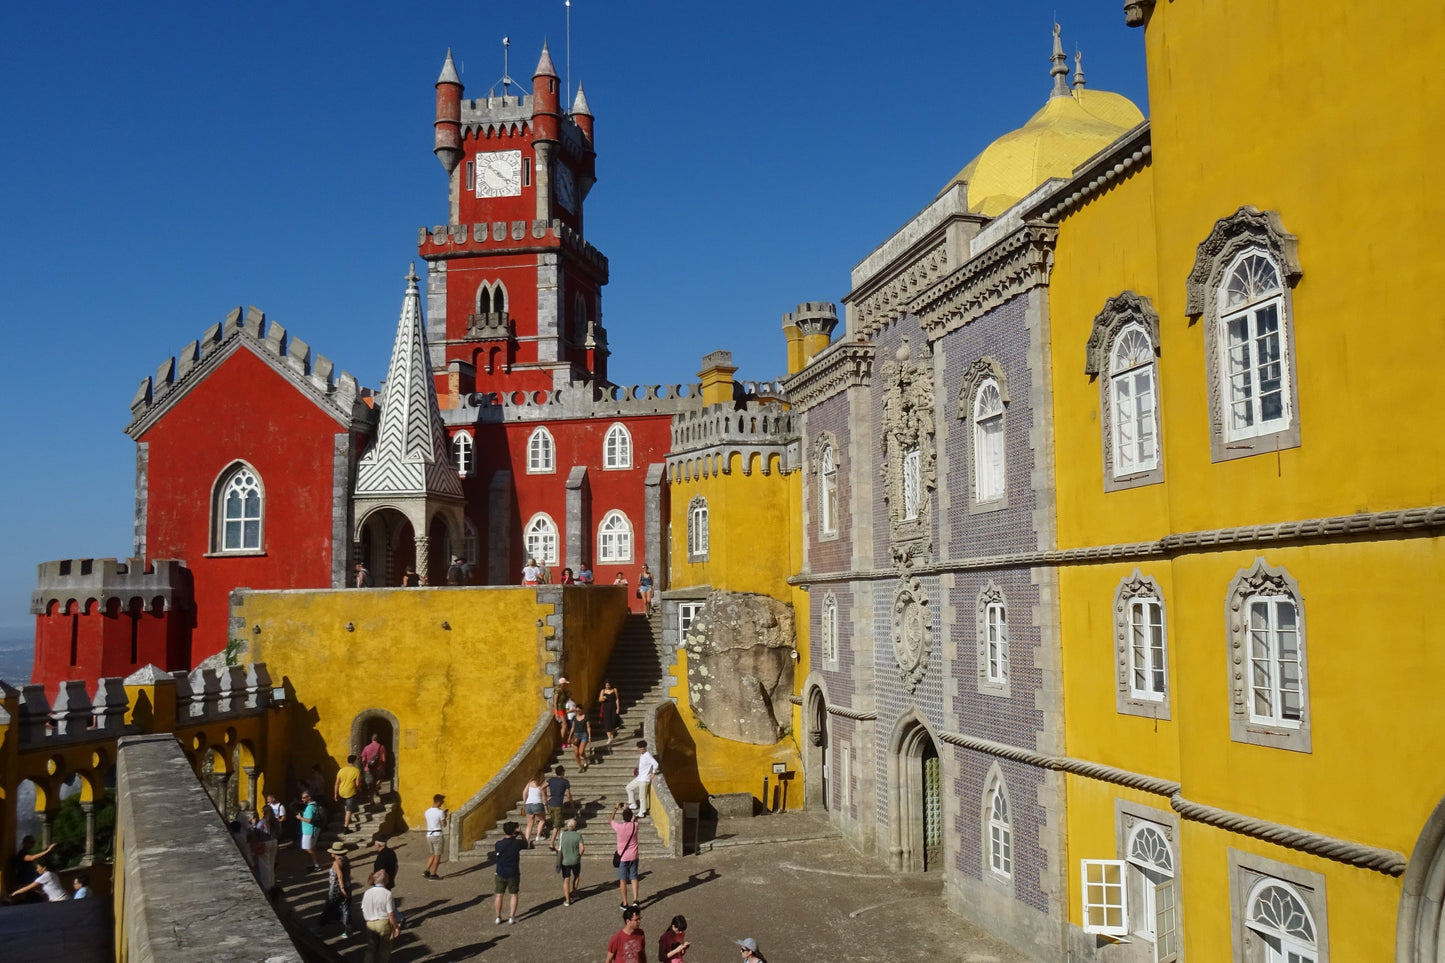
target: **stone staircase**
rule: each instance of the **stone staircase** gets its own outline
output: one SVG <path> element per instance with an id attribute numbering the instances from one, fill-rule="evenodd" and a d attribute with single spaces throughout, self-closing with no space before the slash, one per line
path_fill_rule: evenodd
<path id="1" fill-rule="evenodd" d="M 400 800 L 390 780 L 382 780 L 378 787 L 377 801 L 362 803 L 353 818 L 350 832 L 343 831 L 344 813 L 342 804 L 334 800 L 327 800 L 326 812 L 327 822 L 325 841 L 336 839 L 358 848 L 364 848 L 370 845 L 372 837 L 379 831 L 391 835 L 406 828 L 401 824 L 399 814 Z"/>
<path id="2" fill-rule="evenodd" d="M 671 676 L 663 677 L 659 617 L 630 614 L 618 636 L 605 676 L 619 689 L 622 720 L 613 746 L 606 747 L 606 734 L 599 731 L 595 692 L 584 694 L 594 734 L 594 761 L 584 773 L 578 770 L 572 749 L 558 749 L 546 765 L 549 776 L 559 764 L 565 768 L 575 805 L 565 807 L 565 818 L 577 818 L 590 854 L 606 856 L 614 851 L 615 837 L 608 823 L 615 803 L 626 803 L 626 784 L 632 780 L 638 754 L 634 744 L 643 737 L 643 714 L 666 697 Z M 649 818 L 641 821 L 639 838 L 641 859 L 671 857 L 671 851 L 665 847 Z M 495 840 L 501 837 L 501 822 L 515 820 L 525 827 L 519 799 L 509 814 L 461 858 L 488 858 Z M 555 858 L 544 843 L 528 852 L 528 859 Z"/>

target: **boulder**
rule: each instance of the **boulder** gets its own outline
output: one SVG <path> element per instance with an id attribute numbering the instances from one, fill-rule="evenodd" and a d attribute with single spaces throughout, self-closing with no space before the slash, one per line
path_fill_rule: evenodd
<path id="1" fill-rule="evenodd" d="M 721 737 L 758 745 L 772 745 L 783 735 L 783 722 L 790 718 L 794 675 L 795 627 L 791 606 L 767 596 L 749 593 L 713 592 L 695 616 L 684 640 L 688 656 L 688 680 L 690 701 L 695 716 L 708 731 Z"/>

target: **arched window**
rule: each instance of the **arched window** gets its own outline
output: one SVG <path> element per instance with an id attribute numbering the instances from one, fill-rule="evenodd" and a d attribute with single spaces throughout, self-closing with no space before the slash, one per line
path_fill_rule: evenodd
<path id="1" fill-rule="evenodd" d="M 833 593 L 828 593 L 824 600 L 821 615 L 821 625 L 820 629 L 822 653 L 824 662 L 830 664 L 836 664 L 838 660 L 838 624 L 837 601 Z"/>
<path id="2" fill-rule="evenodd" d="M 1231 681 L 1231 730 L 1234 740 L 1309 752 L 1310 744 L 1305 625 L 1299 586 L 1284 570 L 1271 568 L 1260 558 L 1250 570 L 1240 572 L 1231 583 L 1226 610 L 1229 618 Z"/>
<path id="3" fill-rule="evenodd" d="M 987 831 L 990 869 L 996 874 L 1009 879 L 1012 873 L 1012 837 L 1010 809 L 1001 776 L 995 776 L 987 796 Z"/>
<path id="4" fill-rule="evenodd" d="M 1010 655 L 1006 598 L 1000 587 L 990 580 L 980 591 L 976 601 L 977 661 L 977 692 L 1007 698 L 1010 694 Z"/>
<path id="5" fill-rule="evenodd" d="M 707 501 L 701 496 L 696 496 L 689 505 L 688 518 L 688 553 L 689 561 L 707 561 L 709 552 L 709 526 Z"/>
<path id="6" fill-rule="evenodd" d="M 974 465 L 975 499 L 979 504 L 999 500 L 1005 495 L 1004 408 L 1000 386 L 996 380 L 989 378 L 982 381 L 976 392 L 973 407 L 974 435 Z"/>
<path id="7" fill-rule="evenodd" d="M 1172 847 L 1160 828 L 1147 822 L 1140 822 L 1132 831 L 1128 840 L 1126 860 L 1130 867 L 1129 878 L 1130 919 L 1134 933 L 1155 944 L 1155 960 L 1163 963 L 1177 959 L 1180 944 L 1177 914 L 1177 895 Z"/>
<path id="8" fill-rule="evenodd" d="M 1154 470 L 1158 464 L 1158 450 L 1156 430 L 1156 355 L 1148 333 L 1142 325 L 1136 323 L 1124 327 L 1116 337 L 1111 355 L 1110 380 L 1113 474 L 1116 479 Z"/>
<path id="9" fill-rule="evenodd" d="M 554 440 L 550 432 L 545 427 L 539 427 L 531 434 L 528 443 L 527 473 L 532 474 L 551 473 L 555 472 L 555 449 Z"/>
<path id="10" fill-rule="evenodd" d="M 552 519 L 547 514 L 539 513 L 530 520 L 524 532 L 524 539 L 527 555 L 546 565 L 557 565 L 559 558 L 559 543 L 558 530 Z"/>
<path id="11" fill-rule="evenodd" d="M 1219 293 L 1220 383 L 1223 389 L 1226 440 L 1240 440 L 1280 430 L 1289 426 L 1292 404 L 1290 379 L 1288 322 L 1279 270 L 1271 257 L 1262 249 L 1250 249 L 1238 255 L 1228 270 Z"/>
<path id="12" fill-rule="evenodd" d="M 237 463 L 218 479 L 213 513 L 214 525 L 213 546 L 217 552 L 257 552 L 263 548 L 264 493 L 259 476 L 248 464 Z"/>
<path id="13" fill-rule="evenodd" d="M 484 281 L 479 285 L 476 301 L 476 310 L 479 315 L 485 316 L 490 315 L 499 318 L 505 318 L 507 313 L 507 297 L 505 288 L 501 281 L 488 282 Z"/>
<path id="14" fill-rule="evenodd" d="M 1316 929 L 1312 915 L 1298 892 L 1290 885 L 1281 881 L 1267 878 L 1258 883 L 1250 894 L 1247 904 L 1246 926 L 1261 938 L 1267 948 L 1265 958 L 1270 963 L 1317 963 L 1320 959 Z"/>
<path id="15" fill-rule="evenodd" d="M 837 508 L 837 463 L 835 451 L 832 444 L 823 446 L 819 468 L 819 528 L 822 535 L 836 535 L 838 531 Z"/>
<path id="16" fill-rule="evenodd" d="M 598 542 L 598 560 L 604 563 L 627 563 L 633 561 L 633 529 L 629 520 L 621 511 L 613 510 L 605 515 L 599 527 Z"/>
<path id="17" fill-rule="evenodd" d="M 1170 719 L 1170 710 L 1165 612 L 1162 591 L 1157 582 L 1136 569 L 1119 583 L 1114 600 L 1115 643 L 1118 685 L 1117 710 L 1122 713 L 1161 719 Z"/>
<path id="18" fill-rule="evenodd" d="M 466 477 L 471 473 L 473 465 L 473 440 L 471 434 L 466 431 L 460 431 L 453 437 L 453 460 L 454 466 L 460 476 Z"/>
<path id="19" fill-rule="evenodd" d="M 604 441 L 604 469 L 627 469 L 632 467 L 632 440 L 630 434 L 625 426 L 619 423 L 611 426 L 606 433 Z"/>

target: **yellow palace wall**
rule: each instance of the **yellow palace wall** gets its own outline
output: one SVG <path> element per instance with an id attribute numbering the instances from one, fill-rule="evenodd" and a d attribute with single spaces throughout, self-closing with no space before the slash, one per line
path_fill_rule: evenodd
<path id="1" fill-rule="evenodd" d="M 777 456 L 771 458 L 769 475 L 755 462 L 750 476 L 743 473 L 741 455 L 731 455 L 729 472 L 672 483 L 671 589 L 677 590 L 706 585 L 717 591 L 760 593 L 791 604 L 794 614 L 799 658 L 794 668 L 795 690 L 808 673 L 808 595 L 786 581 L 801 565 L 801 471 L 782 474 Z M 760 797 L 764 776 L 770 776 L 772 763 L 784 762 L 792 775 L 787 791 L 787 809 L 803 808 L 803 775 L 797 735 L 802 724 L 800 707 L 774 705 L 780 721 L 791 729 L 773 746 L 759 746 L 718 737 L 700 727 L 692 710 L 687 689 L 687 652 L 679 649 L 670 692 L 694 742 L 700 783 L 710 795 L 748 792 Z M 688 513 L 691 500 L 699 494 L 707 500 L 709 515 L 709 558 L 702 562 L 688 562 Z"/>

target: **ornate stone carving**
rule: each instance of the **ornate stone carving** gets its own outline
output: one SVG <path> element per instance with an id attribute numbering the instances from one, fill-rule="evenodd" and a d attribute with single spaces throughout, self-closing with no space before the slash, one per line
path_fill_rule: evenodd
<path id="1" fill-rule="evenodd" d="M 860 334 L 869 335 L 881 330 L 907 313 L 909 304 L 920 290 L 932 283 L 948 268 L 948 253 L 945 246 L 940 243 L 914 259 L 908 266 L 857 305 Z"/>
<path id="2" fill-rule="evenodd" d="M 882 437 L 884 498 L 889 510 L 891 553 L 895 566 L 907 570 L 932 554 L 931 495 L 936 486 L 936 463 L 932 357 L 925 347 L 916 361 L 905 337 L 895 359 L 885 362 L 883 373 L 885 387 Z M 918 452 L 917 513 L 908 518 L 905 506 L 905 456 L 912 451 Z"/>
<path id="3" fill-rule="evenodd" d="M 1231 737 L 1236 741 L 1306 752 L 1311 752 L 1307 633 L 1303 601 L 1298 584 L 1284 569 L 1269 566 L 1263 558 L 1257 558 L 1249 569 L 1238 572 L 1230 584 L 1226 602 L 1226 612 L 1229 649 L 1228 660 L 1231 701 L 1230 705 Z M 1251 721 L 1248 701 L 1250 697 L 1250 624 L 1246 604 L 1249 598 L 1260 596 L 1283 596 L 1294 602 L 1299 664 L 1301 717 L 1295 725 L 1283 726 Z"/>
<path id="4" fill-rule="evenodd" d="M 1145 25 L 1155 5 L 1156 0 L 1125 0 L 1124 9 L 1126 26 L 1135 27 Z"/>
<path id="5" fill-rule="evenodd" d="M 1298 238 L 1285 230 L 1277 211 L 1261 211 L 1251 206 L 1244 206 L 1233 214 L 1217 221 L 1210 234 L 1197 248 L 1195 263 L 1186 283 L 1186 315 L 1194 319 L 1213 309 L 1215 294 L 1231 261 L 1239 252 L 1252 247 L 1263 248 L 1274 258 L 1281 271 L 1283 281 L 1291 289 L 1297 284 L 1303 274 L 1298 255 Z"/>
<path id="6" fill-rule="evenodd" d="M 821 431 L 814 440 L 809 458 L 808 473 L 814 475 L 819 472 L 824 450 L 830 447 L 833 449 L 836 465 L 840 460 L 840 449 L 835 436 L 830 431 Z"/>
<path id="7" fill-rule="evenodd" d="M 917 295 L 909 306 L 932 338 L 961 327 L 1028 290 L 1046 284 L 1051 270 L 1057 227 L 1039 221 L 1027 224 Z"/>
<path id="8" fill-rule="evenodd" d="M 1120 582 L 1115 594 L 1113 614 L 1114 625 L 1116 673 L 1116 708 L 1121 714 L 1136 715 L 1161 719 L 1171 719 L 1167 679 L 1164 693 L 1158 701 L 1133 697 L 1130 682 L 1130 628 L 1129 615 L 1130 603 L 1136 599 L 1154 599 L 1162 607 L 1164 603 L 1163 592 L 1156 581 L 1135 568 L 1131 574 Z"/>
<path id="9" fill-rule="evenodd" d="M 836 342 L 812 360 L 800 371 L 785 381 L 785 389 L 795 411 L 805 411 L 851 387 L 865 386 L 871 383 L 876 346 L 866 342 Z"/>
<path id="10" fill-rule="evenodd" d="M 892 636 L 894 655 L 900 679 L 910 693 L 915 690 L 927 673 L 932 647 L 932 630 L 929 601 L 917 578 L 908 578 L 896 590 L 892 610 Z"/>
<path id="11" fill-rule="evenodd" d="M 1010 402 L 1007 378 L 1002 367 L 997 360 L 991 357 L 984 357 L 974 361 L 964 372 L 958 399 L 959 404 L 958 415 L 959 419 L 968 420 L 972 418 L 972 406 L 974 395 L 980 383 L 986 379 L 992 378 L 998 382 L 1002 402 L 1006 405 Z"/>
<path id="12" fill-rule="evenodd" d="M 1002 589 L 990 579 L 980 592 L 976 600 L 976 669 L 978 692 L 1009 697 L 1010 690 L 1008 662 L 1011 656 L 1007 632 L 1007 601 Z M 1001 679 L 990 679 L 988 675 L 988 630 L 987 617 L 989 606 L 995 604 L 1003 606 L 1005 615 L 1002 627 L 1001 650 L 1000 654 L 1003 664 L 1003 674 Z"/>
<path id="13" fill-rule="evenodd" d="M 1159 318 L 1149 299 L 1127 289 L 1120 294 L 1107 300 L 1104 307 L 1096 317 L 1086 346 L 1085 373 L 1091 376 L 1107 373 L 1110 367 L 1109 350 L 1115 335 L 1123 328 L 1132 323 L 1138 323 L 1147 330 L 1156 358 L 1160 353 Z"/>

